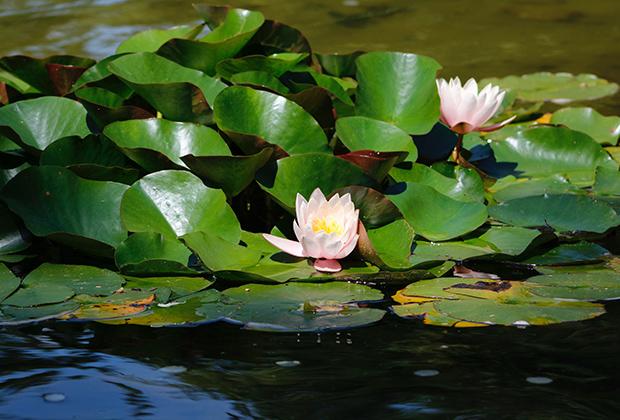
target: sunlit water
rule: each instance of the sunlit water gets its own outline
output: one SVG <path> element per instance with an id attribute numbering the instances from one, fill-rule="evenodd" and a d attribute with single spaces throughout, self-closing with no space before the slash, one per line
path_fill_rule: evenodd
<path id="1" fill-rule="evenodd" d="M 376 326 L 328 334 L 271 334 L 250 332 L 226 325 L 162 329 L 59 323 L 0 330 L 0 419 L 126 418 L 130 416 L 169 419 L 184 418 L 282 418 L 286 419 L 403 418 L 544 418 L 573 419 L 616 418 L 620 409 L 620 334 L 620 305 L 609 306 L 611 313 L 595 320 L 541 328 L 497 328 L 450 330 L 405 321 L 389 315 Z M 301 28 L 318 52 L 384 49 L 410 51 L 433 56 L 444 65 L 444 74 L 481 77 L 544 71 L 590 72 L 620 82 L 620 6 L 617 0 L 498 1 L 424 0 L 364 1 L 293 0 L 281 1 L 253 0 L 227 2 L 264 11 L 266 15 Z M 0 55 L 20 53 L 33 55 L 72 54 L 102 57 L 112 53 L 119 41 L 139 30 L 197 22 L 189 1 L 142 0 L 138 1 L 106 0 L 75 1 L 15 0 L 0 2 Z M 594 105 L 603 112 L 620 114 L 620 99 L 619 95 Z"/>

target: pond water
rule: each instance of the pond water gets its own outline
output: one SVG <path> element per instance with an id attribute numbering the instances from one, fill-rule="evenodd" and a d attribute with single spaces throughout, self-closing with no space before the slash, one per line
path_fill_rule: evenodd
<path id="1" fill-rule="evenodd" d="M 125 418 L 132 416 L 158 418 L 460 418 L 612 418 L 619 411 L 620 369 L 617 359 L 620 349 L 620 304 L 608 305 L 609 313 L 591 321 L 536 328 L 444 329 L 401 320 L 389 314 L 379 324 L 366 328 L 323 334 L 272 334 L 244 331 L 234 326 L 217 324 L 191 328 L 153 328 L 74 323 L 50 323 L 0 330 L 0 419 Z M 228 1 L 231 4 L 261 10 L 268 16 L 300 28 L 319 52 L 385 49 L 411 51 L 432 56 L 444 65 L 444 74 L 483 77 L 546 71 L 590 72 L 620 82 L 620 7 L 617 0 L 574 0 L 536 1 L 385 0 Z M 101 57 L 112 53 L 119 41 L 140 30 L 197 21 L 189 2 L 100 0 L 0 0 L 0 55 L 21 53 L 30 55 L 73 54 Z M 620 94 L 595 104 L 602 113 L 620 113 Z"/>

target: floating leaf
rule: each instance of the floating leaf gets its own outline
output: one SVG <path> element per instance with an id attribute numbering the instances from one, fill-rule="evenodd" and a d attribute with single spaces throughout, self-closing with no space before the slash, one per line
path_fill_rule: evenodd
<path id="1" fill-rule="evenodd" d="M 292 210 L 295 206 L 295 198 L 298 193 L 307 198 L 317 186 L 326 196 L 338 189 L 353 185 L 359 185 L 373 187 L 377 183 L 369 177 L 356 165 L 328 154 L 320 153 L 309 153 L 287 157 L 276 162 L 275 168 L 268 166 L 262 169 L 257 175 L 260 186 L 284 206 Z M 303 177 L 297 176 L 304 173 Z"/>
<path id="2" fill-rule="evenodd" d="M 89 253 L 109 255 L 112 247 L 116 247 L 128 236 L 119 218 L 121 197 L 127 189 L 126 185 L 110 182 L 91 181 L 80 178 L 68 169 L 54 166 L 29 167 L 17 175 L 3 189 L 2 198 L 11 210 L 20 216 L 29 230 L 37 236 L 46 236 Z"/>
<path id="3" fill-rule="evenodd" d="M 0 303 L 12 294 L 20 286 L 21 280 L 14 275 L 4 264 L 0 264 Z"/>
<path id="4" fill-rule="evenodd" d="M 253 72 L 262 72 L 270 75 L 276 79 L 295 67 L 298 63 L 307 58 L 308 54 L 287 54 L 283 59 L 281 54 L 267 57 L 259 55 L 253 55 L 240 58 L 234 58 L 220 61 L 217 65 L 217 74 L 226 79 L 231 79 L 235 74 Z"/>
<path id="5" fill-rule="evenodd" d="M 593 192 L 597 194 L 606 195 L 613 195 L 620 196 L 620 171 L 613 169 L 602 167 L 598 167 L 596 173 L 596 177 L 595 182 L 592 188 Z"/>
<path id="6" fill-rule="evenodd" d="M 245 153 L 256 153 L 255 141 L 245 138 L 236 139 L 234 135 L 252 136 L 278 146 L 290 155 L 313 152 L 331 152 L 327 145 L 327 138 L 318 123 L 301 107 L 295 103 L 281 96 L 271 93 L 240 86 L 234 86 L 226 89 L 217 97 L 215 105 L 215 120 L 219 128 L 231 136 Z"/>
<path id="7" fill-rule="evenodd" d="M 206 267 L 212 271 L 239 270 L 256 265 L 262 257 L 261 252 L 226 240 L 215 234 L 203 231 L 186 234 L 183 238 L 185 242 L 198 256 Z"/>
<path id="8" fill-rule="evenodd" d="M 12 326 L 38 322 L 61 317 L 66 315 L 77 309 L 79 305 L 73 302 L 64 302 L 56 304 L 49 304 L 31 307 L 22 307 L 5 305 L 1 307 L 2 311 L 0 314 L 0 326 Z"/>
<path id="9" fill-rule="evenodd" d="M 391 269 L 402 270 L 411 268 L 413 265 L 409 260 L 414 234 L 413 228 L 403 219 L 398 219 L 382 227 L 366 230 L 372 249 L 383 265 Z M 357 245 L 361 248 L 361 244 Z"/>
<path id="10" fill-rule="evenodd" d="M 556 299 L 579 300 L 591 301 L 602 300 L 620 299 L 620 274 L 611 270 L 601 270 L 592 272 L 556 274 L 545 275 L 532 277 L 527 280 L 525 284 L 529 291 L 539 296 Z"/>
<path id="11" fill-rule="evenodd" d="M 74 301 L 80 303 L 80 308 L 64 317 L 67 319 L 100 320 L 122 318 L 139 314 L 145 311 L 154 300 L 154 295 L 147 292 L 129 291 L 127 292 L 117 293 L 111 296 L 100 298 L 84 295 L 80 295 L 75 297 Z"/>
<path id="12" fill-rule="evenodd" d="M 46 283 L 39 283 L 27 288 L 21 288 L 3 301 L 3 305 L 6 305 L 22 307 L 29 307 L 59 303 L 64 302 L 73 297 L 75 293 L 72 288 L 66 286 Z"/>
<path id="13" fill-rule="evenodd" d="M 265 148 L 255 154 L 247 156 L 198 156 L 190 155 L 182 156 L 182 160 L 190 169 L 195 174 L 205 180 L 207 184 L 221 189 L 229 196 L 236 196 L 254 181 L 256 172 L 267 164 L 273 155 L 273 148 Z"/>
<path id="14" fill-rule="evenodd" d="M 178 240 L 164 237 L 162 234 L 153 232 L 139 232 L 132 235 L 117 247 L 115 255 L 116 264 L 123 273 L 137 275 L 195 274 L 195 271 L 188 268 L 188 263 L 192 252 Z"/>
<path id="15" fill-rule="evenodd" d="M 429 132 L 439 118 L 439 99 L 435 83 L 436 73 L 442 67 L 432 58 L 411 54 L 388 52 L 372 52 L 360 56 L 356 59 L 358 88 L 356 95 L 356 114 L 392 123 L 410 134 L 424 134 Z"/>
<path id="16" fill-rule="evenodd" d="M 235 56 L 255 34 L 264 22 L 264 16 L 259 12 L 240 9 L 230 9 L 222 22 L 209 33 L 198 40 L 172 39 L 159 48 L 158 54 L 177 62 L 186 67 L 199 70 L 211 76 L 215 74 L 216 65 L 221 61 Z"/>
<path id="17" fill-rule="evenodd" d="M 511 200 L 489 207 L 489 213 L 491 217 L 514 226 L 535 227 L 548 226 L 559 232 L 580 231 L 602 233 L 610 228 L 620 224 L 620 218 L 612 208 L 604 202 L 583 196 L 569 195 L 548 195 L 522 198 Z"/>
<path id="18" fill-rule="evenodd" d="M 573 101 L 592 100 L 614 94 L 618 89 L 618 85 L 599 78 L 591 74 L 583 74 L 575 75 L 568 73 L 554 73 L 542 72 L 517 76 L 508 76 L 500 79 L 494 78 L 485 79 L 480 82 L 481 86 L 491 83 L 514 92 L 517 99 L 534 102 L 541 101 L 549 101 L 561 104 Z"/>
<path id="19" fill-rule="evenodd" d="M 24 236 L 24 234 L 19 227 L 15 217 L 4 205 L 0 204 L 0 256 L 11 254 L 23 251 L 29 247 L 30 243 Z"/>
<path id="20" fill-rule="evenodd" d="M 152 53 L 134 53 L 117 58 L 108 65 L 109 71 L 123 80 L 167 119 L 181 121 L 193 121 L 204 122 L 206 119 L 205 115 L 214 102 L 215 97 L 227 86 L 220 81 L 196 70 L 190 69 Z"/>
<path id="21" fill-rule="evenodd" d="M 415 163 L 410 169 L 394 168 L 390 171 L 390 175 L 398 182 L 409 182 L 421 184 L 432 187 L 437 191 L 456 200 L 470 202 L 481 202 L 484 198 L 484 188 L 482 180 L 475 170 L 459 167 L 455 169 L 454 178 L 447 177 L 427 166 Z"/>
<path id="22" fill-rule="evenodd" d="M 74 294 L 86 294 L 94 296 L 105 296 L 110 295 L 121 287 L 125 281 L 120 275 L 108 270 L 90 266 L 78 265 L 65 265 L 44 263 L 27 275 L 22 284 L 26 288 L 37 287 L 40 285 L 48 286 L 52 285 L 60 287 L 67 287 L 73 290 Z"/>
<path id="23" fill-rule="evenodd" d="M 414 183 L 400 183 L 404 189 L 397 194 L 387 196 L 399 209 L 416 233 L 430 240 L 437 241 L 452 239 L 472 231 L 484 223 L 487 217 L 486 207 L 480 203 L 457 201 L 438 192 L 433 188 L 426 185 Z"/>
<path id="24" fill-rule="evenodd" d="M 553 124 L 561 124 L 573 130 L 585 133 L 591 137 L 600 144 L 616 145 L 620 136 L 620 117 L 614 116 L 604 116 L 600 114 L 594 109 L 585 107 L 579 108 L 566 108 L 556 111 L 552 116 L 550 122 Z"/>
<path id="25" fill-rule="evenodd" d="M 579 194 L 581 189 L 572 184 L 564 177 L 560 175 L 552 175 L 552 176 L 541 178 L 516 178 L 513 176 L 508 176 L 499 180 L 492 186 L 489 189 L 496 201 L 502 202 L 520 198 L 550 194 L 562 194 L 566 193 Z"/>
<path id="26" fill-rule="evenodd" d="M 175 238 L 192 232 L 203 231 L 217 231 L 220 236 L 233 242 L 238 242 L 240 237 L 240 229 L 239 224 L 234 213 L 227 203 L 225 195 L 222 191 L 207 187 L 195 176 L 188 172 L 182 171 L 167 170 L 154 173 L 146 176 L 129 188 L 123 198 L 121 208 L 121 218 L 127 229 L 133 232 L 158 232 L 169 238 Z"/>
<path id="27" fill-rule="evenodd" d="M 336 133 L 338 137 L 350 151 L 369 150 L 384 152 L 403 151 L 408 151 L 407 161 L 415 162 L 417 155 L 417 150 L 411 137 L 404 131 L 394 125 L 381 121 L 365 117 L 347 117 L 336 120 Z"/>
<path id="28" fill-rule="evenodd" d="M 19 101 L 0 108 L 0 126 L 7 126 L 17 134 L 18 138 L 12 140 L 18 141 L 28 147 L 39 151 L 44 149 L 54 141 L 64 137 L 73 136 L 84 137 L 91 133 L 86 123 L 86 109 L 78 102 L 67 98 L 51 97 L 41 97 L 41 98 Z"/>
<path id="29" fill-rule="evenodd" d="M 187 38 L 191 39 L 198 35 L 203 29 L 202 25 L 196 26 L 180 26 L 167 29 L 153 29 L 140 32 L 128 38 L 119 45 L 116 51 L 117 54 L 137 52 L 155 52 L 166 42 L 174 38 Z"/>
<path id="30" fill-rule="evenodd" d="M 526 129 L 509 136 L 506 139 L 490 142 L 497 162 L 506 162 L 516 164 L 515 171 L 523 175 L 542 177 L 552 175 L 578 173 L 583 172 L 586 182 L 594 177 L 594 171 L 598 165 L 614 169 L 618 166 L 592 138 L 582 133 L 561 127 L 552 127 L 545 126 Z"/>
<path id="31" fill-rule="evenodd" d="M 218 133 L 213 129 L 193 123 L 168 121 L 164 119 L 152 118 L 153 119 L 132 120 L 115 122 L 105 127 L 104 134 L 114 142 L 129 157 L 149 172 L 165 169 L 182 169 L 187 167 L 180 157 L 190 154 L 198 156 L 208 156 L 217 155 L 230 156 L 230 149 Z"/>
<path id="32" fill-rule="evenodd" d="M 162 289 L 171 291 L 171 298 L 176 299 L 198 292 L 212 285 L 213 281 L 205 279 L 201 277 L 188 277 L 171 276 L 167 277 L 126 277 L 127 282 L 123 288 L 127 290 L 140 290 L 144 292 L 150 292 L 158 295 Z"/>
<path id="33" fill-rule="evenodd" d="M 541 255 L 532 257 L 524 261 L 526 264 L 545 265 L 574 264 L 600 260 L 611 255 L 608 250 L 597 244 L 586 242 L 580 242 L 572 244 L 562 244 L 552 249 Z"/>
<path id="34" fill-rule="evenodd" d="M 311 332 L 348 328 L 365 325 L 379 321 L 385 315 L 383 310 L 360 307 L 356 302 L 379 300 L 383 297 L 379 291 L 362 285 L 336 282 L 318 284 L 300 283 L 292 283 L 281 285 L 267 285 L 251 284 L 223 291 L 221 302 L 202 305 L 196 312 L 207 319 L 220 319 L 242 325 L 247 329 L 280 332 Z"/>

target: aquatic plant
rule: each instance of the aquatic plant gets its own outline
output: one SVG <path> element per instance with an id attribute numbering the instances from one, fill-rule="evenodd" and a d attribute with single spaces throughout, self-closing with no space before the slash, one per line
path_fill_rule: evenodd
<path id="1" fill-rule="evenodd" d="M 300 31 L 249 10 L 198 6 L 205 24 L 138 33 L 121 44 L 115 54 L 98 61 L 69 55 L 40 58 L 13 56 L 0 58 L 0 323 L 7 324 L 59 318 L 162 326 L 224 320 L 256 329 L 279 331 L 311 331 L 359 326 L 380 320 L 387 312 L 441 326 L 538 325 L 587 319 L 604 313 L 603 301 L 620 297 L 617 238 L 620 222 L 620 117 L 602 115 L 590 107 L 557 107 L 616 94 L 618 85 L 588 74 L 540 73 L 461 83 L 436 81 L 441 66 L 430 57 L 398 52 L 317 54 Z M 449 103 L 456 90 L 470 99 Z"/>

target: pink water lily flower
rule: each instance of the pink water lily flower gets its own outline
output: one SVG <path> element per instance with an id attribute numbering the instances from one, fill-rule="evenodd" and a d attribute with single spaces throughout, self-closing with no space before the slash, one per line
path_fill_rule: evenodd
<path id="1" fill-rule="evenodd" d="M 359 211 L 355 207 L 348 193 L 342 196 L 336 194 L 328 201 L 318 187 L 313 192 L 307 202 L 302 195 L 297 194 L 296 201 L 296 219 L 293 224 L 294 232 L 299 242 L 268 234 L 262 234 L 266 240 L 283 251 L 293 256 L 315 258 L 314 265 L 316 270 L 324 272 L 336 272 L 343 269 L 337 260 L 348 256 L 355 248 L 359 239 L 358 230 Z"/>
<path id="2" fill-rule="evenodd" d="M 513 117 L 495 125 L 484 127 L 483 125 L 496 114 L 505 96 L 505 92 L 497 86 L 488 83 L 480 92 L 477 83 L 472 77 L 462 86 L 459 77 L 452 79 L 448 82 L 442 78 L 436 81 L 440 98 L 441 121 L 453 131 L 461 135 L 476 131 L 494 131 L 504 126 L 516 117 Z"/>

